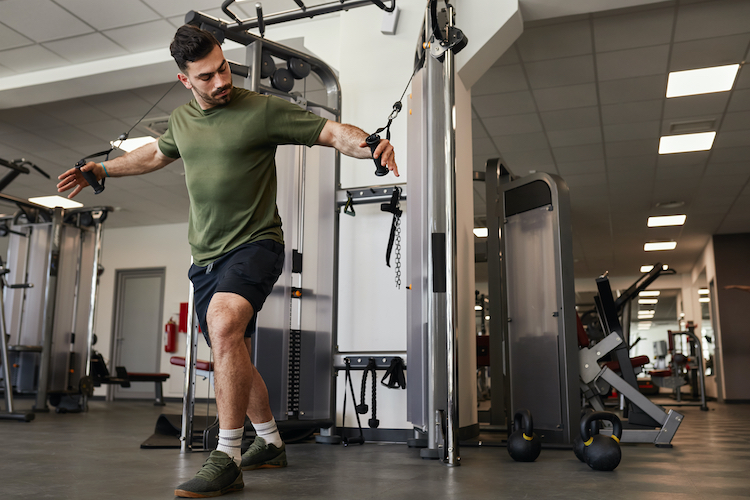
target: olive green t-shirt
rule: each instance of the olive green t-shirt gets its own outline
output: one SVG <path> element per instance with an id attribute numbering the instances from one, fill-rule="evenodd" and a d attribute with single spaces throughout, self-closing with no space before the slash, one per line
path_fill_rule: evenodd
<path id="1" fill-rule="evenodd" d="M 283 243 L 281 223 L 276 204 L 277 180 L 274 157 L 278 145 L 289 144 L 314 145 L 327 120 L 305 110 L 294 104 L 280 98 L 264 95 L 234 87 L 228 104 L 202 110 L 195 99 L 175 110 L 170 116 L 168 130 L 159 138 L 158 147 L 162 153 L 171 158 L 183 158 L 186 182 L 190 200 L 189 228 L 188 237 L 195 265 L 205 266 L 242 244 L 267 239 Z"/>

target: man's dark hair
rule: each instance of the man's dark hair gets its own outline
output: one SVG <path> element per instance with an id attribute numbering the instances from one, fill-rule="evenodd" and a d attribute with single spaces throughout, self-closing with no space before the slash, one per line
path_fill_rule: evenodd
<path id="1" fill-rule="evenodd" d="M 171 54 L 181 71 L 186 72 L 188 62 L 194 62 L 207 56 L 213 50 L 214 46 L 220 45 L 214 36 L 210 32 L 191 25 L 182 25 L 177 31 L 170 45 L 170 50 Z"/>

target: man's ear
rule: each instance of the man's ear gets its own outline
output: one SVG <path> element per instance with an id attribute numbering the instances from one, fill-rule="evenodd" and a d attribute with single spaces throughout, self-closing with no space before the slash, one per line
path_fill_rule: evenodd
<path id="1" fill-rule="evenodd" d="M 177 75 L 178 78 L 187 89 L 192 89 L 192 85 L 186 75 L 180 72 Z"/>

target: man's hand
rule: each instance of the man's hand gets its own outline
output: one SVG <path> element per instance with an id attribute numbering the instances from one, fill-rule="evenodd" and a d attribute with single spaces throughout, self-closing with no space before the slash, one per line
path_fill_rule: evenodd
<path id="1" fill-rule="evenodd" d="M 342 153 L 348 156 L 361 159 L 372 158 L 379 159 L 382 166 L 386 167 L 398 177 L 399 175 L 393 147 L 389 140 L 381 140 L 373 154 L 365 141 L 369 134 L 354 126 L 329 120 L 322 130 L 316 143 L 320 145 L 333 147 Z"/>
<path id="2" fill-rule="evenodd" d="M 74 188 L 74 189 L 68 196 L 68 198 L 73 198 L 85 187 L 90 185 L 84 178 L 80 170 L 76 168 L 72 168 L 57 177 L 60 181 L 57 185 L 58 192 L 61 193 Z M 89 162 L 81 168 L 81 170 L 90 171 L 96 176 L 97 180 L 101 180 L 105 176 L 104 171 L 101 165 L 95 162 Z"/>
<path id="3" fill-rule="evenodd" d="M 381 139 L 380 143 L 372 154 L 372 158 L 376 159 L 380 159 L 380 164 L 384 167 L 393 172 L 396 177 L 399 177 L 398 169 L 395 158 L 394 148 L 388 139 Z M 370 149 L 366 142 L 362 141 L 359 145 L 360 148 L 366 148 L 368 154 L 370 153 Z"/>

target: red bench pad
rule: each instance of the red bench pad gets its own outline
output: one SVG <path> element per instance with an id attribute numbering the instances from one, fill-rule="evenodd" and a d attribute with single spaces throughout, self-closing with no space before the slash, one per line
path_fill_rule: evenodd
<path id="1" fill-rule="evenodd" d="M 649 357 L 645 355 L 640 355 L 642 356 L 637 356 L 630 359 L 632 367 L 640 367 L 645 365 L 649 363 Z M 620 367 L 619 362 L 615 360 L 604 363 L 606 367 L 614 371 L 619 371 Z"/>
<path id="2" fill-rule="evenodd" d="M 196 365 L 196 369 L 206 371 L 213 371 L 214 367 L 213 362 L 210 362 L 202 360 L 197 360 Z M 185 366 L 185 358 L 180 356 L 172 356 L 170 359 L 170 363 L 177 366 Z"/>

